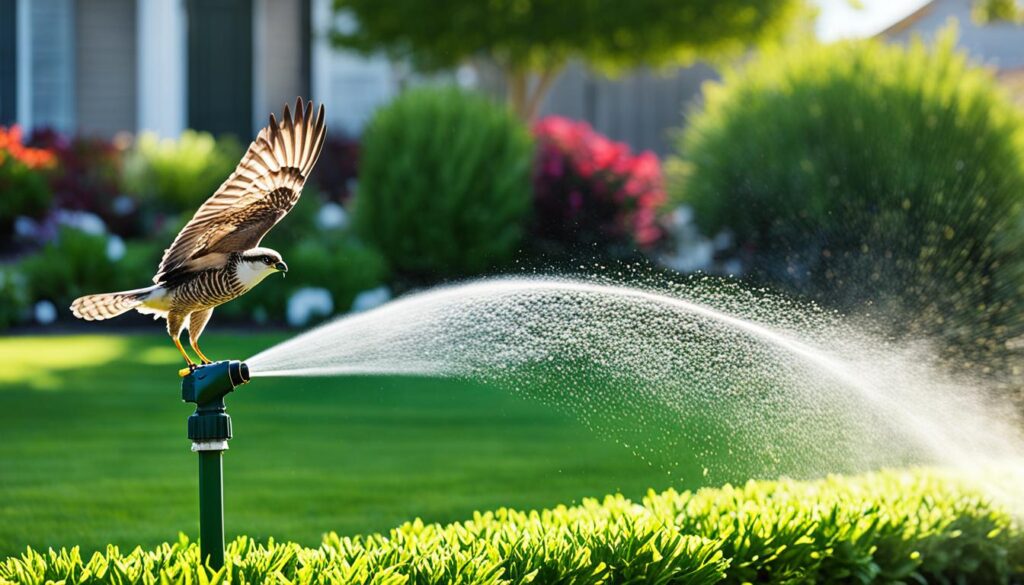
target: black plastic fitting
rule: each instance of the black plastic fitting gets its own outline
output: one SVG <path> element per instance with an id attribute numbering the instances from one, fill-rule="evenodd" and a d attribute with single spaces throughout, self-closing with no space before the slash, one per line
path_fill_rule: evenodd
<path id="1" fill-rule="evenodd" d="M 217 362 L 197 367 L 182 379 L 182 401 L 196 404 L 196 411 L 188 419 L 188 438 L 195 442 L 220 441 L 230 439 L 232 435 L 230 416 L 226 414 L 225 396 L 250 379 L 248 367 L 244 362 L 233 360 Z"/>

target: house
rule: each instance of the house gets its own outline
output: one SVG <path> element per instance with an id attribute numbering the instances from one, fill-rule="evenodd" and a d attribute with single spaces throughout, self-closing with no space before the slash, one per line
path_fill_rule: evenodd
<path id="1" fill-rule="evenodd" d="M 964 51 L 977 63 L 991 67 L 999 74 L 1024 69 L 1024 26 L 1009 22 L 978 22 L 972 15 L 974 0 L 932 0 L 904 18 L 882 31 L 878 36 L 891 42 L 906 43 L 917 36 L 928 42 L 955 21 L 958 34 L 957 47 Z"/>
<path id="2" fill-rule="evenodd" d="M 119 132 L 154 131 L 165 136 L 175 136 L 187 127 L 246 139 L 265 122 L 265 116 L 301 94 L 325 101 L 333 126 L 350 130 L 358 128 L 376 105 L 390 98 L 397 89 L 390 79 L 392 66 L 383 59 L 353 57 L 330 49 L 325 34 L 333 19 L 330 0 L 0 0 L 0 124 L 20 123 L 24 127 L 51 127 L 67 132 L 110 137 Z"/>
<path id="3" fill-rule="evenodd" d="M 419 79 L 405 64 L 379 56 L 369 57 L 332 48 L 327 37 L 330 28 L 357 26 L 349 17 L 333 13 L 331 0 L 0 0 L 0 124 L 20 123 L 27 128 L 49 126 L 67 132 L 112 136 L 119 132 L 154 131 L 164 136 L 175 136 L 187 127 L 248 139 L 265 121 L 265 116 L 300 94 L 325 103 L 331 129 L 357 134 L 376 108 Z M 717 76 L 713 69 L 702 64 L 657 72 L 640 69 L 611 80 L 572 62 L 556 81 L 541 108 L 541 114 L 559 114 L 586 121 L 609 137 L 664 155 L 672 150 L 670 132 L 685 122 L 685 110 L 699 99 L 702 83 Z M 952 19 L 959 21 L 959 45 L 980 62 L 996 67 L 1002 77 L 1020 87 L 1024 78 L 1024 27 L 1007 23 L 978 24 L 971 17 L 972 0 L 933 0 L 883 31 L 879 37 L 902 43 L 919 33 L 929 39 Z M 457 71 L 455 78 L 497 93 L 502 89 L 483 70 Z"/>
<path id="4" fill-rule="evenodd" d="M 0 0 L 0 124 L 20 123 L 24 127 L 50 127 L 66 132 L 110 137 L 120 132 L 154 131 L 164 136 L 177 136 L 185 127 L 246 138 L 265 122 L 265 116 L 300 94 L 326 103 L 330 127 L 356 134 L 375 109 L 418 78 L 403 64 L 331 48 L 327 34 L 332 26 L 354 26 L 353 21 L 332 11 L 331 0 Z M 680 123 L 683 102 L 698 96 L 700 84 L 714 73 L 708 66 L 663 73 L 640 71 L 612 81 L 590 73 L 580 64 L 571 64 L 556 83 L 541 111 L 589 120 L 600 131 L 641 148 L 668 151 L 666 128 Z"/>

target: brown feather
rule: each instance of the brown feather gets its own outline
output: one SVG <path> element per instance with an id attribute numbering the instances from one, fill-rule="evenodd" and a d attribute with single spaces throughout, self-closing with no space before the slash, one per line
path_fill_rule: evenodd
<path id="1" fill-rule="evenodd" d="M 312 102 L 303 104 L 303 99 L 297 98 L 294 112 L 285 104 L 281 123 L 271 112 L 268 126 L 261 130 L 232 174 L 199 209 L 165 252 L 154 281 L 158 283 L 169 273 L 193 272 L 193 267 L 206 265 L 196 261 L 209 254 L 226 254 L 242 251 L 257 246 L 269 230 L 289 212 L 298 201 L 303 186 L 320 154 L 326 136 L 323 104 L 318 107 L 316 119 L 312 117 Z"/>

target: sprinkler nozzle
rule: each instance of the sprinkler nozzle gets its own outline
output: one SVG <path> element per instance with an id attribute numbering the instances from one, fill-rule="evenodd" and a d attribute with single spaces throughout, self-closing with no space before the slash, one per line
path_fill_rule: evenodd
<path id="1" fill-rule="evenodd" d="M 250 378 L 248 367 L 245 363 L 235 360 L 221 361 L 192 368 L 183 376 L 182 385 L 182 401 L 194 403 L 201 407 L 222 398 L 239 386 L 248 382 Z"/>
<path id="2" fill-rule="evenodd" d="M 248 382 L 250 378 L 248 366 L 242 362 L 233 360 L 212 363 L 192 368 L 190 372 L 182 378 L 182 401 L 196 404 L 196 411 L 188 419 L 188 436 L 195 443 L 200 444 L 225 441 L 232 437 L 230 417 L 226 413 L 224 397 L 237 387 Z"/>

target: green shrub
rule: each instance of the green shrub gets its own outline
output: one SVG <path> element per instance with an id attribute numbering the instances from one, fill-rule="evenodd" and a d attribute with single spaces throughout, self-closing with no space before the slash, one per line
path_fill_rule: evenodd
<path id="1" fill-rule="evenodd" d="M 33 300 L 51 300 L 59 307 L 70 306 L 70 301 L 83 294 L 113 291 L 112 281 L 117 278 L 117 271 L 106 255 L 107 238 L 103 235 L 96 235 L 69 228 L 62 228 L 57 237 L 37 253 L 24 259 L 19 265 L 26 277 Z"/>
<path id="2" fill-rule="evenodd" d="M 154 203 L 171 212 L 185 212 L 190 216 L 220 185 L 234 170 L 243 153 L 241 145 L 231 137 L 215 138 L 208 133 L 185 130 L 177 140 L 161 139 L 153 133 L 142 133 L 126 158 L 124 174 L 125 187 L 129 192 L 148 198 Z"/>
<path id="3" fill-rule="evenodd" d="M 49 209 L 52 197 L 45 175 L 39 170 L 31 168 L 12 157 L 5 157 L 0 151 L 0 235 L 0 240 L 6 240 L 12 232 L 15 218 L 19 216 L 38 217 Z"/>
<path id="4" fill-rule="evenodd" d="M 411 521 L 385 534 L 351 537 L 328 534 L 318 548 L 305 548 L 293 543 L 258 543 L 242 536 L 228 546 L 226 565 L 218 574 L 200 565 L 198 546 L 184 538 L 148 552 L 137 548 L 125 554 L 113 547 L 84 559 L 78 548 L 26 553 L 0 562 L 0 580 L 26 584 L 59 581 L 67 583 L 241 582 L 302 582 L 416 584 L 465 583 L 505 584 L 536 583 L 676 583 L 697 585 L 719 583 L 1010 583 L 1023 578 L 1021 530 L 1007 513 L 996 508 L 971 487 L 935 471 L 881 472 L 853 478 L 832 477 L 812 482 L 750 482 L 744 486 L 686 492 L 651 493 L 638 504 L 619 496 L 584 500 L 582 505 L 530 512 L 505 509 L 475 515 L 471 520 L 444 526 Z"/>
<path id="5" fill-rule="evenodd" d="M 918 41 L 905 48 L 873 40 L 767 51 L 707 87 L 704 107 L 691 118 L 677 145 L 682 155 L 670 163 L 674 196 L 695 207 L 698 223 L 709 234 L 730 229 L 754 277 L 839 307 L 885 313 L 905 331 L 910 324 L 956 341 L 995 347 L 995 341 L 1020 335 L 1024 303 L 1024 121 L 986 70 L 971 66 L 955 49 L 951 32 L 928 48 Z"/>
<path id="6" fill-rule="evenodd" d="M 23 273 L 15 267 L 7 266 L 0 266 L 0 330 L 26 320 L 28 313 L 30 301 L 26 279 Z"/>
<path id="7" fill-rule="evenodd" d="M 382 250 L 393 267 L 413 276 L 448 277 L 479 273 L 506 262 L 519 244 L 531 198 L 530 173 L 532 147 L 528 130 L 512 113 L 480 96 L 453 89 L 425 89 L 409 91 L 377 113 L 365 131 L 356 198 L 355 219 L 359 235 Z"/>
<path id="8" fill-rule="evenodd" d="M 57 238 L 47 244 L 38 252 L 25 258 L 16 267 L 24 277 L 31 301 L 49 300 L 55 303 L 61 313 L 76 298 L 82 295 L 138 288 L 150 285 L 150 279 L 162 251 L 156 244 L 136 242 L 126 243 L 124 256 L 112 261 L 107 254 L 108 236 L 91 234 L 70 228 L 61 228 Z"/>

